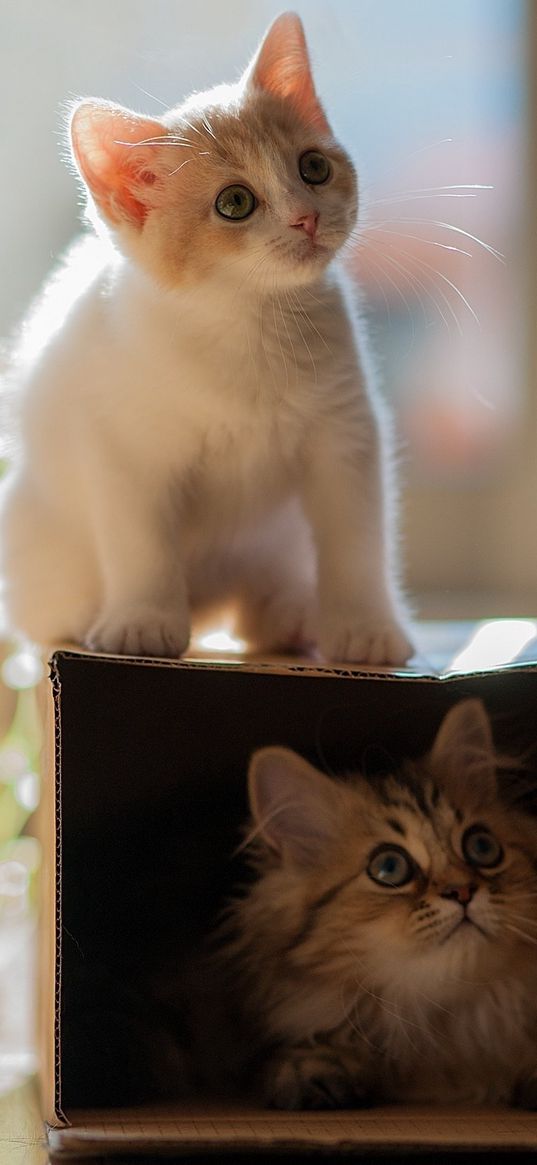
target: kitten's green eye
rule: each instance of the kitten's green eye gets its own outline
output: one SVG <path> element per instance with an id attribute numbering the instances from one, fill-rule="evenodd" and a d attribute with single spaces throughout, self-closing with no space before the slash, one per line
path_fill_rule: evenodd
<path id="1" fill-rule="evenodd" d="M 325 183 L 331 175 L 331 165 L 327 158 L 320 151 L 310 150 L 302 154 L 299 159 L 299 169 L 300 175 L 305 183 L 315 185 Z"/>
<path id="2" fill-rule="evenodd" d="M 216 210 L 221 216 L 229 219 L 240 220 L 245 219 L 251 215 L 255 209 L 257 204 L 253 193 L 245 186 L 235 184 L 227 187 L 221 191 L 216 200 L 215 205 Z"/>
<path id="3" fill-rule="evenodd" d="M 411 881 L 415 875 L 414 863 L 404 849 L 392 845 L 378 847 L 371 855 L 367 869 L 367 873 L 372 880 L 387 887 L 400 887 Z"/>
<path id="4" fill-rule="evenodd" d="M 487 868 L 491 868 L 500 864 L 504 856 L 502 848 L 494 836 L 484 826 L 476 825 L 466 830 L 462 840 L 462 849 L 465 859 L 472 865 Z"/>

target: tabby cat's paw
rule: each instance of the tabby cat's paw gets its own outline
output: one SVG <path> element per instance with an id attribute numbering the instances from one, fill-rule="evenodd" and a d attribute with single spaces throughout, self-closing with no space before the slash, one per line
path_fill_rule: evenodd
<path id="1" fill-rule="evenodd" d="M 344 662 L 359 662 L 370 665 L 402 665 L 412 656 L 414 649 L 403 628 L 390 616 L 367 615 L 362 612 L 334 612 L 324 618 L 320 638 L 320 648 L 324 656 L 330 660 Z"/>
<path id="2" fill-rule="evenodd" d="M 87 634 L 85 644 L 91 650 L 120 655 L 133 655 L 178 658 L 188 646 L 190 635 L 189 619 L 176 609 L 168 610 L 140 604 L 135 606 L 126 606 L 119 611 L 109 612 L 96 621 Z"/>
<path id="3" fill-rule="evenodd" d="M 294 1049 L 287 1054 L 276 1058 L 269 1067 L 265 1082 L 265 1100 L 270 1107 L 288 1110 L 317 1110 L 362 1107 L 370 1103 L 365 1089 L 358 1079 L 352 1076 L 338 1058 L 330 1052 Z"/>

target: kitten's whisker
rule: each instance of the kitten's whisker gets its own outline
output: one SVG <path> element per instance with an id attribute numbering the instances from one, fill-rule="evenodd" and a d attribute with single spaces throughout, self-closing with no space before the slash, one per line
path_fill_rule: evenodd
<path id="1" fill-rule="evenodd" d="M 529 935 L 524 931 L 518 927 L 509 922 L 505 922 L 505 927 L 512 932 L 519 936 L 524 941 L 537 946 L 537 939 Z"/>
<path id="2" fill-rule="evenodd" d="M 425 306 L 425 301 L 419 290 L 420 287 L 426 295 L 432 300 L 447 327 L 448 333 L 450 332 L 449 323 L 439 307 L 435 298 L 422 280 L 417 276 L 415 272 L 411 272 L 392 255 L 388 255 L 383 251 L 382 258 L 393 266 L 399 274 L 403 276 L 409 284 L 414 294 L 418 299 L 426 326 L 428 327 L 430 323 Z M 415 339 L 415 329 L 413 329 L 413 339 Z"/>
<path id="3" fill-rule="evenodd" d="M 326 310 L 327 306 L 326 302 L 319 299 L 314 295 L 308 287 L 305 286 L 301 288 L 301 293 L 307 294 L 312 300 L 323 308 L 323 310 Z"/>
<path id="4" fill-rule="evenodd" d="M 369 266 L 366 272 L 368 274 L 373 278 L 378 289 L 384 301 L 386 312 L 386 316 L 389 329 L 391 330 L 391 311 L 389 301 L 381 281 L 376 273 L 381 270 L 383 276 L 385 273 L 378 263 L 375 263 L 370 254 L 366 254 L 366 258 L 368 266 L 372 262 L 375 269 L 373 269 Z M 355 274 L 352 271 L 350 274 L 351 280 Z M 358 275 L 358 280 L 361 278 Z"/>
<path id="5" fill-rule="evenodd" d="M 277 303 L 281 313 L 281 303 L 276 291 L 276 277 L 274 273 L 273 278 L 273 288 L 272 303 L 274 327 L 275 334 L 277 339 L 283 366 L 285 370 L 286 380 L 286 390 L 289 391 L 289 374 L 287 362 L 285 358 L 282 342 L 279 329 L 276 318 L 276 309 Z"/>
<path id="6" fill-rule="evenodd" d="M 452 334 L 449 321 L 444 314 L 433 291 L 413 272 L 412 274 L 422 288 L 424 292 L 431 300 L 447 328 L 448 334 Z M 460 335 L 463 335 L 463 328 L 453 306 L 441 287 L 437 287 L 436 291 L 452 317 Z M 387 256 L 384 251 L 382 256 L 400 269 L 400 270 L 409 274 L 408 268 L 401 264 L 391 256 Z M 416 258 L 405 251 L 398 251 L 398 254 L 403 255 L 411 261 Z"/>
<path id="7" fill-rule="evenodd" d="M 384 253 L 381 258 L 389 263 L 400 275 L 402 274 L 405 281 L 410 288 L 411 294 L 417 297 L 422 311 L 426 326 L 428 326 L 428 321 L 423 300 L 417 287 L 419 280 L 414 276 L 414 283 L 410 276 L 393 257 Z M 399 287 L 398 283 L 393 279 L 389 275 L 379 262 L 378 267 L 385 277 L 388 278 L 393 287 L 401 294 L 405 303 L 411 327 L 411 333 L 407 350 L 403 354 L 403 358 L 407 357 L 413 349 L 416 339 L 416 327 L 414 318 L 414 314 L 409 303 Z"/>
<path id="8" fill-rule="evenodd" d="M 313 322 L 304 306 L 301 302 L 298 292 L 295 292 L 293 297 L 296 302 L 296 306 L 305 322 L 312 332 L 320 339 L 324 346 L 331 356 L 335 356 L 327 343 L 325 338 Z"/>
<path id="9" fill-rule="evenodd" d="M 318 383 L 317 368 L 312 352 L 301 328 L 298 317 L 299 313 L 294 309 L 290 298 L 289 289 L 285 289 L 284 293 L 286 298 L 291 315 L 294 319 L 298 331 L 302 342 L 309 356 L 313 371 L 316 385 Z"/>
<path id="10" fill-rule="evenodd" d="M 528 917 L 508 909 L 503 911 L 503 917 L 509 920 L 513 920 L 525 923 L 526 925 L 537 928 L 537 920 Z"/>
<path id="11" fill-rule="evenodd" d="M 380 223 L 367 229 L 372 233 L 376 232 L 419 242 L 463 255 L 472 258 L 473 256 L 472 252 L 465 250 L 454 245 L 446 244 L 439 241 L 425 238 L 422 236 L 406 233 L 388 228 L 384 223 Z M 385 220 L 387 222 L 393 220 Z"/>
<path id="12" fill-rule="evenodd" d="M 173 170 L 168 173 L 168 177 L 173 176 L 185 167 L 189 162 L 193 161 L 192 157 L 183 161 L 180 165 Z"/>
<path id="13" fill-rule="evenodd" d="M 369 254 L 367 254 L 366 259 L 368 264 L 373 260 L 376 269 L 381 271 L 381 273 L 388 281 L 404 304 L 410 319 L 412 315 L 410 306 L 404 294 L 393 278 L 384 270 L 379 262 L 375 262 Z M 386 300 L 385 292 L 383 292 L 385 300 Z"/>
<path id="14" fill-rule="evenodd" d="M 188 126 L 189 129 L 196 133 L 200 136 L 203 137 L 201 130 L 187 119 L 184 115 L 181 115 L 181 121 Z"/>
<path id="15" fill-rule="evenodd" d="M 179 137 L 163 135 L 162 137 L 147 138 L 136 142 L 128 142 L 121 140 L 115 140 L 113 144 L 123 146 L 130 149 L 135 149 L 139 147 L 153 146 L 157 147 L 166 146 L 174 146 L 184 148 L 195 148 L 193 143 L 186 139 L 182 139 Z"/>
<path id="16" fill-rule="evenodd" d="M 218 139 L 216 135 L 213 130 L 213 129 L 205 114 L 202 119 L 202 123 L 204 127 L 209 134 L 218 145 Z"/>
<path id="17" fill-rule="evenodd" d="M 287 318 L 282 306 L 281 297 L 279 300 L 280 311 L 292 353 L 293 357 L 295 373 L 295 384 L 298 380 L 298 363 L 296 349 L 288 325 Z"/>
<path id="18" fill-rule="evenodd" d="M 286 333 L 288 343 L 292 353 L 295 367 L 295 382 L 298 377 L 298 368 L 295 349 L 289 330 L 286 317 L 282 307 L 281 296 L 277 295 L 277 300 L 280 317 Z M 287 379 L 287 389 L 289 389 L 289 375 L 287 361 L 285 362 Z"/>
<path id="19" fill-rule="evenodd" d="M 453 144 L 453 138 L 447 137 L 419 148 L 405 155 L 402 161 L 407 162 L 416 157 L 444 145 Z M 399 161 L 398 163 L 387 168 L 382 173 L 381 178 L 383 179 L 396 172 L 400 165 Z"/>
<path id="20" fill-rule="evenodd" d="M 433 226 L 453 232 L 466 238 L 476 243 L 492 256 L 505 264 L 505 256 L 495 248 L 470 232 L 452 224 L 437 220 L 427 220 L 403 217 L 398 220 L 403 223 L 407 223 L 417 225 L 424 225 Z"/>
<path id="21" fill-rule="evenodd" d="M 436 1044 L 433 1033 L 442 1038 L 443 1034 L 430 1026 L 424 1027 L 420 1024 L 402 1015 L 396 1002 L 378 994 L 371 989 L 356 975 L 355 980 L 358 987 L 378 1004 L 391 1018 L 397 1021 L 402 1032 L 415 1052 L 419 1055 L 419 1050 L 413 1042 L 407 1029 L 413 1028 L 426 1035 L 429 1040 Z M 346 942 L 345 945 L 357 962 L 364 964 L 363 960 L 359 959 Z"/>
<path id="22" fill-rule="evenodd" d="M 356 1033 L 373 1051 L 380 1052 L 380 1047 L 371 1041 L 364 1031 L 360 1021 L 360 1014 L 357 1005 L 360 995 L 360 990 L 354 992 L 353 1000 L 349 1003 L 345 1003 L 345 992 L 348 987 L 355 987 L 351 980 L 341 984 L 341 996 L 343 1011 L 342 1020 L 346 1021 Z"/>
<path id="23" fill-rule="evenodd" d="M 449 286 L 466 307 L 474 319 L 478 326 L 480 326 L 480 320 L 476 313 L 460 289 L 443 273 L 420 257 L 412 254 L 406 251 L 400 251 L 401 254 L 407 257 L 410 261 L 418 264 L 418 266 L 432 273 Z"/>
<path id="24" fill-rule="evenodd" d="M 437 298 L 416 273 L 416 271 L 410 271 L 392 255 L 388 255 L 383 251 L 380 256 L 384 262 L 389 263 L 409 284 L 412 292 L 417 298 L 422 310 L 425 326 L 429 327 L 432 323 L 426 311 L 424 297 L 429 298 L 438 312 L 446 327 L 447 333 L 451 334 L 450 323 L 441 308 Z M 379 261 L 376 268 L 381 270 L 383 277 L 387 278 L 397 293 L 403 300 L 408 310 L 412 326 L 412 334 L 409 352 L 416 335 L 415 326 L 407 300 L 397 283 L 389 275 Z M 450 311 L 459 332 L 462 332 L 458 317 L 446 295 L 438 288 L 438 294 L 444 302 L 448 311 Z M 419 292 L 418 288 L 422 288 L 424 295 Z M 368 254 L 367 261 L 371 258 Z"/>
<path id="25" fill-rule="evenodd" d="M 426 200 L 432 198 L 478 198 L 476 191 L 493 190 L 493 186 L 489 184 L 458 184 L 426 188 L 419 188 L 412 190 L 397 192 L 378 198 L 368 198 L 367 203 L 368 207 L 373 207 L 385 205 L 391 205 L 418 200 Z"/>
<path id="26" fill-rule="evenodd" d="M 143 94 L 153 100 L 160 105 L 165 109 L 168 109 L 169 107 L 167 103 L 163 101 L 155 95 L 147 90 L 137 83 L 134 83 L 136 89 Z"/>
<path id="27" fill-rule="evenodd" d="M 256 823 L 252 830 L 250 830 L 246 837 L 232 853 L 233 857 L 238 855 L 242 852 L 265 831 L 270 822 L 282 812 L 292 807 L 293 801 L 280 802 L 270 813 L 266 815 Z"/>
<path id="28" fill-rule="evenodd" d="M 422 990 L 417 993 L 428 1003 L 433 1006 L 437 1008 L 449 1016 L 454 1018 L 456 1013 L 438 1002 L 430 997 L 425 993 Z"/>

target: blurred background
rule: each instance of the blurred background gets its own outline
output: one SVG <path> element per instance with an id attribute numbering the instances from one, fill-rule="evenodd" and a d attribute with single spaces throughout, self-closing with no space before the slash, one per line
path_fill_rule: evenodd
<path id="1" fill-rule="evenodd" d="M 537 17 L 531 0 L 298 0 L 293 5 L 305 22 L 318 90 L 335 130 L 357 163 L 361 186 L 361 239 L 347 261 L 363 297 L 386 396 L 394 409 L 400 442 L 402 554 L 407 585 L 419 616 L 432 619 L 536 614 L 537 606 L 536 222 L 533 76 L 537 75 Z M 92 0 L 91 5 L 65 0 L 4 0 L 0 8 L 0 116 L 3 168 L 0 189 L 0 338 L 8 339 L 24 308 L 79 227 L 76 183 L 63 162 L 65 105 L 79 96 L 107 97 L 153 115 L 193 90 L 238 76 L 269 23 L 284 5 L 273 0 L 200 0 L 194 5 L 167 0 Z M 6 646 L 4 652 L 0 758 L 0 912 L 6 936 L 16 924 L 25 943 L 38 853 L 26 821 L 38 801 L 37 756 L 39 741 L 33 686 L 40 669 L 36 655 Z M 0 969 L 11 966 L 10 982 L 22 982 L 11 937 L 3 957 L 0 932 Z M 19 1014 L 8 989 L 7 1015 Z M 1 1003 L 0 1031 L 10 1031 Z"/>

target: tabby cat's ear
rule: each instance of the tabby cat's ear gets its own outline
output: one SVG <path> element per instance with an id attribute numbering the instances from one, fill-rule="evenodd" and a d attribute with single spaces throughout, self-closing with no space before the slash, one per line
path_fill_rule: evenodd
<path id="1" fill-rule="evenodd" d="M 80 103 L 72 113 L 70 129 L 73 153 L 78 168 L 104 218 L 114 226 L 126 221 L 140 229 L 148 213 L 158 200 L 158 189 L 165 175 L 166 161 L 163 156 L 161 140 L 169 133 L 160 122 L 134 113 L 118 105 L 99 101 L 88 100 Z"/>
<path id="2" fill-rule="evenodd" d="M 331 136 L 331 131 L 315 90 L 302 22 L 296 14 L 289 12 L 281 15 L 274 21 L 265 36 L 243 79 L 247 87 L 261 90 L 291 103 L 299 115 L 316 131 Z"/>
<path id="3" fill-rule="evenodd" d="M 294 752 L 286 748 L 271 747 L 258 750 L 251 759 L 248 778 L 250 805 L 254 820 L 261 835 L 269 846 L 283 857 L 288 855 L 303 863 L 315 862 L 323 845 L 338 833 L 337 812 L 340 799 L 337 785 Z"/>
<path id="4" fill-rule="evenodd" d="M 463 800 L 474 799 L 485 801 L 494 799 L 497 791 L 496 770 L 496 756 L 489 717 L 481 700 L 477 699 L 467 699 L 455 704 L 446 714 L 435 739 L 429 758 L 431 766 L 451 793 Z"/>

